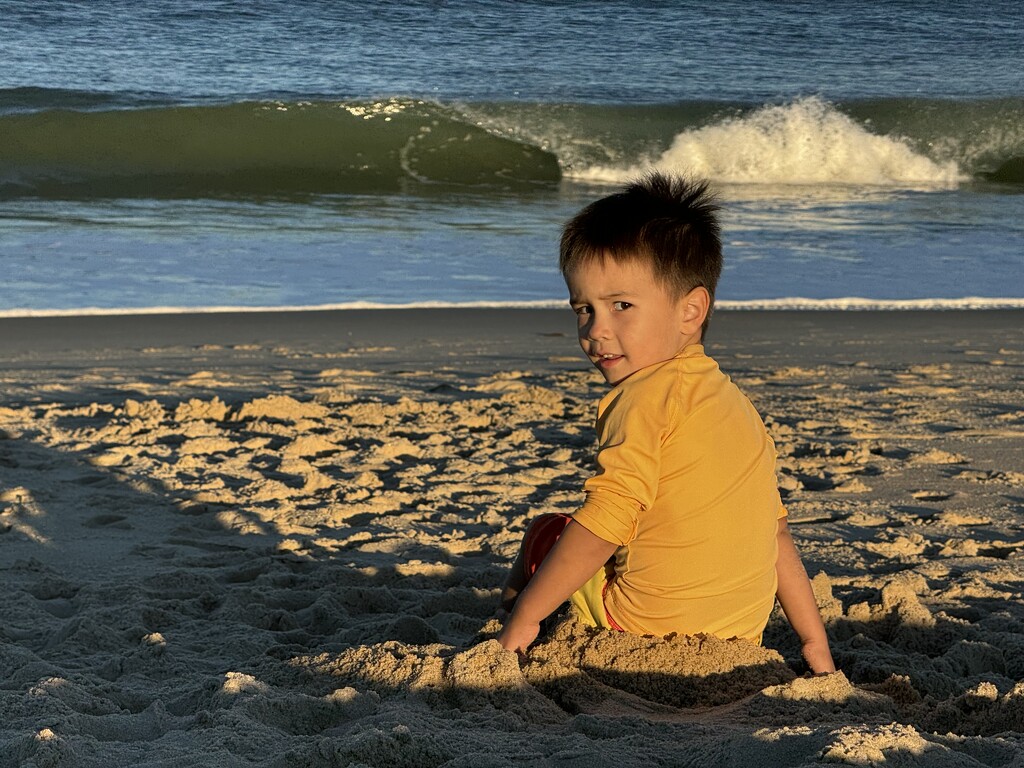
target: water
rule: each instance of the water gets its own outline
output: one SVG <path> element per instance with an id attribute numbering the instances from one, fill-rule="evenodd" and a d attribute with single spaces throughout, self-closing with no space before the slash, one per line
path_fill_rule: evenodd
<path id="1" fill-rule="evenodd" d="M 1024 13 L 1017 2 L 851 2 L 835 7 L 806 2 L 522 2 L 417 2 L 373 4 L 341 2 L 0 2 L 0 314 L 172 308 L 563 302 L 565 291 L 554 265 L 559 228 L 579 207 L 650 167 L 708 176 L 723 198 L 726 265 L 718 298 L 742 306 L 1024 305 Z"/>

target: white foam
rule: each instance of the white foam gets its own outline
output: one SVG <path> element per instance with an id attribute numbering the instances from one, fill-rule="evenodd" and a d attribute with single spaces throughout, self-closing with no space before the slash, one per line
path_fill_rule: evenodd
<path id="1" fill-rule="evenodd" d="M 499 309 L 504 308 L 527 309 L 543 309 L 564 308 L 568 306 L 566 299 L 550 300 L 496 302 L 444 302 L 434 301 L 399 303 L 394 304 L 360 301 L 319 305 L 265 306 L 192 306 L 124 307 L 112 308 L 94 307 L 51 309 L 14 308 L 0 311 L 0 318 L 63 317 L 191 314 L 244 313 L 314 312 L 319 311 L 428 309 L 469 308 Z"/>
<path id="2" fill-rule="evenodd" d="M 567 302 L 564 298 L 543 300 L 499 302 L 415 302 L 392 304 L 359 301 L 345 303 L 303 306 L 231 306 L 115 308 L 90 307 L 62 309 L 36 309 L 20 308 L 0 310 L 0 319 L 19 318 L 162 315 L 177 314 L 315 312 L 320 311 L 433 309 L 567 309 Z M 911 310 L 969 310 L 1024 309 L 1024 298 L 967 297 L 954 299 L 930 298 L 899 300 L 852 297 L 820 299 L 801 297 L 743 300 L 717 300 L 715 307 L 720 310 L 865 310 L 888 311 Z"/>
<path id="3" fill-rule="evenodd" d="M 621 184 L 630 181 L 646 171 L 654 169 L 707 178 L 721 184 L 819 185 L 825 184 L 894 187 L 912 189 L 950 189 L 967 178 L 953 161 L 937 162 L 915 151 L 900 137 L 876 135 L 820 98 L 808 97 L 785 105 L 767 106 L 749 114 L 678 134 L 669 148 L 656 160 L 623 166 L 594 166 L 566 174 L 581 181 Z"/>
<path id="4" fill-rule="evenodd" d="M 899 300 L 893 299 L 873 299 L 858 297 L 819 299 L 799 297 L 785 297 L 787 298 L 747 300 L 742 301 L 722 300 L 716 301 L 716 309 L 733 310 L 832 310 L 855 311 L 964 310 L 1024 309 L 1024 298 L 1007 298 L 967 297 L 952 299 L 940 298 L 928 298 Z"/>

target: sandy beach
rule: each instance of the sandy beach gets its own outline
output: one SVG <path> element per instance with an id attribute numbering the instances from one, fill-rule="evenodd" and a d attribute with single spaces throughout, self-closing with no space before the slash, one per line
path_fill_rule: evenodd
<path id="1" fill-rule="evenodd" d="M 522 664 L 493 641 L 498 590 L 526 525 L 536 513 L 574 510 L 592 465 L 594 405 L 605 387 L 579 354 L 569 310 L 451 309 L 0 319 L 0 767 L 221 766 L 798 766 L 813 765 L 1024 766 L 1024 311 L 926 312 L 718 312 L 706 347 L 758 407 L 779 447 L 779 478 L 793 532 L 813 582 L 841 674 L 809 679 L 784 616 L 772 616 L 763 647 L 706 637 L 640 637 L 585 629 L 563 614 Z"/>

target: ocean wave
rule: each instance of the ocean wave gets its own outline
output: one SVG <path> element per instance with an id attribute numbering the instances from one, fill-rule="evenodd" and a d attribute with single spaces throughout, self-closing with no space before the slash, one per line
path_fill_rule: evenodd
<path id="1" fill-rule="evenodd" d="M 505 138 L 462 121 L 448 108 L 422 101 L 394 99 L 374 102 L 248 102 L 224 105 L 187 105 L 105 110 L 52 109 L 0 117 L 0 131 L 7 139 L 0 147 L 0 193 L 6 196 L 165 197 L 187 198 L 226 195 L 261 195 L 346 192 L 395 188 L 402 182 L 505 186 L 558 181 L 560 174 L 556 158 L 542 149 Z"/>
<path id="2" fill-rule="evenodd" d="M 668 148 L 652 163 L 629 166 L 594 166 L 578 172 L 574 177 L 589 181 L 620 183 L 638 175 L 649 168 L 707 178 L 722 184 L 824 185 L 837 184 L 910 188 L 953 188 L 968 178 L 954 160 L 937 161 L 915 150 L 902 138 L 873 134 L 865 127 L 824 101 L 811 98 L 789 104 L 765 107 L 749 114 L 679 133 Z"/>
<path id="3" fill-rule="evenodd" d="M 975 102 L 893 99 L 834 104 L 812 96 L 781 104 L 751 105 L 704 102 L 658 105 L 499 103 L 451 104 L 396 98 L 373 101 L 283 99 L 220 104 L 167 102 L 152 94 L 117 94 L 18 88 L 0 92 L 0 197 L 240 197 L 402 191 L 445 183 L 482 190 L 548 188 L 555 183 L 620 184 L 652 168 L 706 177 L 721 185 L 867 186 L 920 190 L 948 189 L 975 182 L 1024 183 L 1024 99 L 1001 99 Z"/>
<path id="4" fill-rule="evenodd" d="M 869 186 L 936 191 L 986 181 L 1014 184 L 1024 183 L 1024 99 L 952 100 L 889 98 L 837 103 L 811 96 L 777 104 L 751 104 L 704 102 L 656 105 L 477 105 L 466 108 L 480 126 L 542 147 L 557 154 L 565 177 L 578 182 L 618 185 L 654 168 L 710 178 L 714 183 L 750 186 Z"/>
<path id="5" fill-rule="evenodd" d="M 309 312 L 371 310 L 378 311 L 420 309 L 440 310 L 451 309 L 564 309 L 568 312 L 565 299 L 495 302 L 482 301 L 460 302 L 426 301 L 389 304 L 363 301 L 316 305 L 275 306 L 177 306 L 108 308 L 90 307 L 55 309 L 14 309 L 0 310 L 0 319 L 24 318 L 195 314 Z M 734 301 L 720 300 L 716 302 L 716 311 L 887 311 L 1024 310 L 1024 298 L 967 297 L 954 299 L 932 298 L 905 300 L 873 299 L 857 297 L 822 299 L 787 297 L 787 298 Z"/>

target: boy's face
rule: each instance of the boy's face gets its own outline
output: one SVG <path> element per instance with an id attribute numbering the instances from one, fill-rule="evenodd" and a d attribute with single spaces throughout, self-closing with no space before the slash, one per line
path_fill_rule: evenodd
<path id="1" fill-rule="evenodd" d="M 618 263 L 609 258 L 592 260 L 566 275 L 571 305 L 577 315 L 579 340 L 583 350 L 610 384 L 616 384 L 642 368 L 672 358 L 690 344 L 700 343 L 701 324 L 707 311 L 706 302 L 702 313 L 693 300 L 698 291 L 707 296 L 703 288 L 695 289 L 683 297 L 676 297 L 656 278 L 649 264 L 642 261 Z M 696 304 L 702 302 L 699 295 Z"/>

